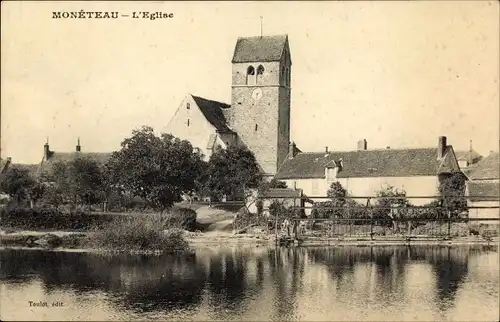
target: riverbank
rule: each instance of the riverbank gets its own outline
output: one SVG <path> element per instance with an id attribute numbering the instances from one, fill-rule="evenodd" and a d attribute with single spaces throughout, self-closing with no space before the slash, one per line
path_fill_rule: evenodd
<path id="1" fill-rule="evenodd" d="M 420 236 L 409 238 L 397 237 L 387 238 L 389 237 L 371 239 L 364 237 L 326 238 L 316 237 L 289 243 L 290 246 L 310 247 L 315 246 L 390 246 L 413 245 L 492 245 L 499 244 L 499 238 L 484 239 L 480 236 L 459 237 L 448 239 L 433 237 Z M 89 233 L 60 231 L 45 232 L 41 231 L 0 231 L 0 243 L 2 247 L 25 247 L 32 248 L 92 251 L 92 244 L 88 237 Z M 190 232 L 184 231 L 184 237 L 191 248 L 235 247 L 239 248 L 271 246 L 275 245 L 274 235 L 262 233 L 258 234 L 233 234 L 229 232 Z"/>

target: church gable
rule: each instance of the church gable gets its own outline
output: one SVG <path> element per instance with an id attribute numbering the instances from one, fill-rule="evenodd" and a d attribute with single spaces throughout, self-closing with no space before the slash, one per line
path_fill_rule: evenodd
<path id="1" fill-rule="evenodd" d="M 223 105 L 229 107 L 229 105 L 209 100 L 203 98 L 188 94 L 182 102 L 167 125 L 167 132 L 171 133 L 176 136 L 183 138 L 188 133 L 194 133 L 200 131 L 213 133 L 216 131 L 230 131 L 226 124 L 225 119 L 220 107 Z"/>
<path id="2" fill-rule="evenodd" d="M 181 139 L 189 141 L 195 148 L 199 148 L 207 159 L 213 153 L 218 137 L 223 134 L 231 136 L 235 135 L 228 126 L 224 114 L 224 110 L 229 108 L 229 105 L 219 102 L 192 95 L 187 95 L 168 124 L 165 131 Z"/>

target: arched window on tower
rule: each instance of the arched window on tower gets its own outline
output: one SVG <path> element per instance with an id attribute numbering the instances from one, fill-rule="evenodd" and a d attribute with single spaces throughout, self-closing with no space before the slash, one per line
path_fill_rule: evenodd
<path id="1" fill-rule="evenodd" d="M 249 85 L 255 85 L 255 70 L 253 66 L 249 66 L 247 69 L 247 75 L 246 84 Z"/>
<path id="2" fill-rule="evenodd" d="M 259 65 L 257 69 L 257 84 L 261 84 L 263 80 L 263 75 L 265 70 L 263 66 L 261 65 Z"/>

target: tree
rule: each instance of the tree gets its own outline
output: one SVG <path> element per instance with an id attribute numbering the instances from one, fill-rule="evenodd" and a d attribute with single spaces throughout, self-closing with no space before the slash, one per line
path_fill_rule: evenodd
<path id="1" fill-rule="evenodd" d="M 44 190 L 43 195 L 41 199 L 43 203 L 44 204 L 53 207 L 57 208 L 65 202 L 64 198 L 65 192 L 60 188 L 56 185 L 51 184 L 49 185 L 44 185 Z"/>
<path id="2" fill-rule="evenodd" d="M 340 218 L 344 217 L 344 209 L 340 209 L 346 205 L 346 201 L 345 197 L 347 196 L 347 191 L 342 186 L 339 182 L 333 182 L 327 192 L 327 197 L 331 198 L 330 207 L 334 207 L 337 209 L 331 209 L 330 217 Z"/>
<path id="3" fill-rule="evenodd" d="M 288 188 L 286 182 L 278 180 L 278 179 L 273 178 L 269 183 L 269 188 L 278 189 L 284 189 Z"/>
<path id="4" fill-rule="evenodd" d="M 30 206 L 33 207 L 39 201 L 43 199 L 46 194 L 47 190 L 47 188 L 43 183 L 36 181 L 35 181 L 33 185 L 31 185 L 28 191 L 28 194 L 30 202 Z"/>
<path id="5" fill-rule="evenodd" d="M 447 208 L 451 212 L 451 216 L 456 217 L 462 212 L 467 210 L 467 201 L 465 195 L 465 176 L 461 173 L 455 173 L 440 182 L 439 191 L 440 195 L 444 197 L 443 206 Z"/>
<path id="6" fill-rule="evenodd" d="M 407 213 L 406 208 L 411 205 L 406 197 L 406 191 L 398 189 L 390 185 L 386 185 L 381 188 L 376 194 L 377 198 L 377 203 L 373 209 L 373 219 L 381 219 L 383 220 L 387 219 L 391 220 L 394 227 L 397 227 L 394 219 L 401 218 L 405 217 Z"/>
<path id="7" fill-rule="evenodd" d="M 200 167 L 202 163 L 201 154 L 195 151 L 189 142 L 175 137 L 170 134 L 163 134 L 156 136 L 152 128 L 146 126 L 139 130 L 134 130 L 131 137 L 124 140 L 121 145 L 122 149 L 114 153 L 108 163 L 110 183 L 115 188 L 128 192 L 143 199 L 152 207 L 162 212 L 172 207 L 174 203 L 182 200 L 182 195 L 192 193 L 197 187 L 196 179 L 200 177 Z"/>
<path id="8" fill-rule="evenodd" d="M 220 198 L 224 196 L 241 197 L 244 199 L 247 208 L 247 200 L 254 194 L 255 190 L 261 185 L 263 178 L 253 153 L 246 148 L 241 146 L 231 146 L 231 147 L 217 151 L 210 157 L 207 170 L 208 174 L 205 184 L 205 188 L 210 191 L 211 195 Z"/>
<path id="9" fill-rule="evenodd" d="M 86 205 L 90 208 L 91 205 L 104 200 L 105 195 L 104 186 L 104 173 L 103 166 L 93 159 L 86 157 L 79 157 L 67 162 L 61 162 L 54 163 L 51 174 L 51 181 L 55 183 L 59 191 L 61 191 L 66 200 L 75 206 L 80 203 Z"/>
<path id="10" fill-rule="evenodd" d="M 32 188 L 36 186 L 36 181 L 32 178 L 28 170 L 17 166 L 11 166 L 8 170 L 4 175 L 0 184 L 1 191 L 13 198 L 18 202 L 26 201 L 30 199 L 30 192 Z"/>

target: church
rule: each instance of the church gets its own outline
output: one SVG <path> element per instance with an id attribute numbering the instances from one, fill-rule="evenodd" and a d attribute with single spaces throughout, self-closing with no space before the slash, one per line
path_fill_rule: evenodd
<path id="1" fill-rule="evenodd" d="M 166 131 L 177 137 L 190 141 L 193 146 L 201 150 L 206 160 L 218 149 L 223 149 L 234 144 L 246 146 L 255 156 L 262 173 L 266 176 L 274 176 L 289 154 L 289 147 L 298 151 L 290 142 L 291 68 L 292 64 L 287 34 L 270 36 L 242 37 L 237 39 L 232 60 L 232 78 L 231 105 L 189 94 L 184 99 L 167 126 Z"/>

